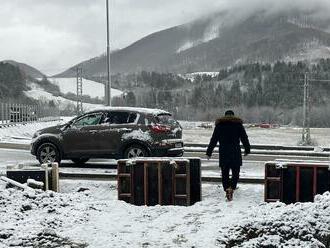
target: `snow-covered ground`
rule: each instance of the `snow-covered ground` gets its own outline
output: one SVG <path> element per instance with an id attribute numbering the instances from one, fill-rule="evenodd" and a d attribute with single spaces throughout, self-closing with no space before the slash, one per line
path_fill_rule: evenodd
<path id="1" fill-rule="evenodd" d="M 88 95 L 92 97 L 92 98 L 96 98 L 97 97 L 101 99 L 104 98 L 104 84 L 99 83 L 91 80 L 83 79 L 83 90 L 82 88 L 83 95 Z M 59 86 L 61 92 L 65 94 L 70 92 L 76 94 L 77 88 L 77 83 L 76 78 L 49 78 L 50 82 L 54 84 Z M 112 88 L 112 97 L 122 95 L 123 93 L 122 91 L 115 89 Z"/>
<path id="2" fill-rule="evenodd" d="M 299 203 L 286 206 L 281 203 L 263 204 L 263 186 L 241 184 L 235 193 L 233 202 L 226 202 L 222 188 L 217 184 L 202 184 L 202 201 L 188 207 L 176 206 L 157 206 L 151 207 L 135 206 L 117 200 L 116 182 L 108 181 L 60 180 L 60 193 L 46 192 L 42 193 L 26 192 L 10 188 L 6 190 L 4 182 L 0 180 L 0 247 L 90 247 L 94 248 L 111 247 L 216 247 L 329 247 L 330 233 L 330 193 L 316 197 L 316 203 Z M 291 145 L 296 143 L 291 140 L 299 137 L 301 129 L 289 128 L 268 129 L 248 128 L 247 131 L 252 142 Z M 71 117 L 58 122 L 35 123 L 4 128 L 0 128 L 0 142 L 9 142 L 28 143 L 33 133 L 38 129 L 68 121 Z M 207 143 L 213 130 L 198 127 L 201 123 L 182 123 L 185 141 Z M 313 137 L 323 142 L 329 141 L 329 129 L 312 129 Z M 242 176 L 253 174 L 252 167 L 245 166 Z M 207 175 L 218 176 L 219 172 L 207 171 Z M 60 168 L 69 171 L 82 169 L 72 168 Z M 116 173 L 110 169 L 106 169 L 106 173 Z M 94 172 L 103 169 L 89 169 Z"/>
<path id="3" fill-rule="evenodd" d="M 188 73 L 183 75 L 179 75 L 182 77 L 191 81 L 194 81 L 197 76 L 201 76 L 201 78 L 204 74 L 206 76 L 217 77 L 219 74 L 219 72 L 195 72 L 193 73 Z"/>
<path id="4" fill-rule="evenodd" d="M 297 127 L 290 127 L 268 128 L 250 127 L 246 127 L 246 131 L 248 135 L 251 144 L 283 145 L 288 146 L 297 146 L 301 139 L 302 133 L 302 129 Z M 204 144 L 209 142 L 213 132 L 213 128 L 203 128 L 199 127 L 203 122 L 180 122 L 183 128 L 183 138 L 186 143 L 197 143 Z M 311 128 L 310 131 L 312 140 L 319 146 L 326 147 L 330 147 L 330 128 Z"/>
<path id="5" fill-rule="evenodd" d="M 67 122 L 74 117 L 61 117 L 59 121 L 41 122 L 30 123 L 22 124 L 18 124 L 14 126 L 12 126 L 0 128 L 0 142 L 5 143 L 30 144 L 33 135 L 36 131 L 44 128 L 61 124 Z"/>
<path id="6" fill-rule="evenodd" d="M 38 85 L 34 83 L 30 83 L 29 86 L 32 90 L 24 91 L 24 94 L 28 97 L 38 100 L 43 103 L 48 104 L 49 101 L 53 101 L 57 107 L 61 110 L 65 110 L 68 106 L 68 105 L 72 106 L 76 106 L 76 101 L 74 101 L 64 98 L 60 96 L 55 96 L 52 94 L 39 87 Z M 102 107 L 104 105 L 98 104 L 83 103 L 83 109 L 86 111 L 96 108 Z"/>
<path id="7" fill-rule="evenodd" d="M 263 187 L 254 185 L 241 185 L 235 193 L 233 202 L 226 202 L 221 188 L 215 184 L 203 184 L 203 200 L 190 207 L 176 206 L 156 206 L 152 207 L 134 206 L 117 200 L 116 184 L 112 182 L 97 182 L 61 180 L 61 193 L 46 192 L 42 193 L 25 192 L 15 189 L 5 189 L 5 184 L 0 181 L 0 247 L 66 247 L 90 247 L 94 248 L 121 247 L 239 247 L 326 247 L 319 242 L 329 242 L 330 232 L 330 195 L 317 196 L 315 203 L 300 203 L 286 206 L 281 203 L 263 204 Z"/>

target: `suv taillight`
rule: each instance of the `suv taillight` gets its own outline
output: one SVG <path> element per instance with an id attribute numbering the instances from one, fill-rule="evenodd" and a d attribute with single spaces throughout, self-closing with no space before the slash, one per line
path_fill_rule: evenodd
<path id="1" fill-rule="evenodd" d="M 172 129 L 170 127 L 163 125 L 156 124 L 152 125 L 149 127 L 152 132 L 157 133 L 163 133 L 168 132 Z"/>

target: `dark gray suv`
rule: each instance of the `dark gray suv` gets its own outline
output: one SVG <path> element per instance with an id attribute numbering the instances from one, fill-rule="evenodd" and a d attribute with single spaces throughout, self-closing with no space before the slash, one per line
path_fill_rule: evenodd
<path id="1" fill-rule="evenodd" d="M 171 114 L 163 110 L 142 108 L 114 107 L 109 107 L 89 112 L 77 117 L 65 124 L 47 128 L 37 131 L 34 135 L 31 144 L 31 153 L 36 156 L 40 163 L 57 161 L 58 163 L 63 159 L 70 159 L 76 163 L 82 163 L 86 162 L 91 158 L 113 158 L 117 159 L 122 158 L 153 156 L 182 156 L 183 152 L 182 128 L 178 122 L 173 118 Z"/>

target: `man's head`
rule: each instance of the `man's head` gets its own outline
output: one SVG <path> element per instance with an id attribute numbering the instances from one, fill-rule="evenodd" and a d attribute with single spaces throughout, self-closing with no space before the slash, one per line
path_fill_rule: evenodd
<path id="1" fill-rule="evenodd" d="M 225 116 L 234 116 L 234 112 L 232 110 L 228 110 L 225 112 Z"/>

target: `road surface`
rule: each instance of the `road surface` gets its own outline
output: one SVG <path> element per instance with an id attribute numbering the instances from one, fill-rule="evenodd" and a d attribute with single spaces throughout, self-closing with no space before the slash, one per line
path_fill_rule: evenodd
<path id="1" fill-rule="evenodd" d="M 109 173 L 116 173 L 116 161 L 112 159 L 94 159 L 83 165 L 76 165 L 70 161 L 66 160 L 63 161 L 60 166 L 60 171 L 65 172 L 69 172 L 102 173 L 106 172 Z M 0 174 L 4 174 L 7 167 L 8 166 L 19 164 L 32 164 L 37 165 L 38 163 L 34 156 L 32 156 L 28 150 L 10 149 L 0 149 Z M 259 161 L 243 160 L 243 166 L 241 170 L 241 177 L 263 177 L 264 166 L 264 161 Z M 219 176 L 220 171 L 218 165 L 218 159 L 213 159 L 209 160 L 203 159 L 202 162 L 202 176 Z"/>
<path id="2" fill-rule="evenodd" d="M 303 156 L 286 156 L 264 155 L 252 154 L 246 157 L 243 157 L 243 165 L 241 168 L 241 177 L 249 177 L 264 178 L 264 165 L 266 161 L 271 161 L 276 159 L 307 160 L 318 160 L 329 161 L 328 158 L 302 157 Z M 112 159 L 94 159 L 83 165 L 76 165 L 69 160 L 62 161 L 60 168 L 60 172 L 87 173 L 116 173 L 116 161 Z M 38 163 L 35 157 L 31 155 L 29 150 L 19 149 L 6 149 L 0 148 L 0 174 L 4 174 L 8 165 L 9 166 L 19 164 L 34 164 L 36 167 Z M 200 156 L 202 159 L 202 176 L 212 176 L 217 177 L 221 174 L 218 165 L 218 156 L 215 152 L 213 159 L 209 160 L 206 159 L 204 154 L 200 153 L 186 153 L 185 156 L 190 157 Z"/>

